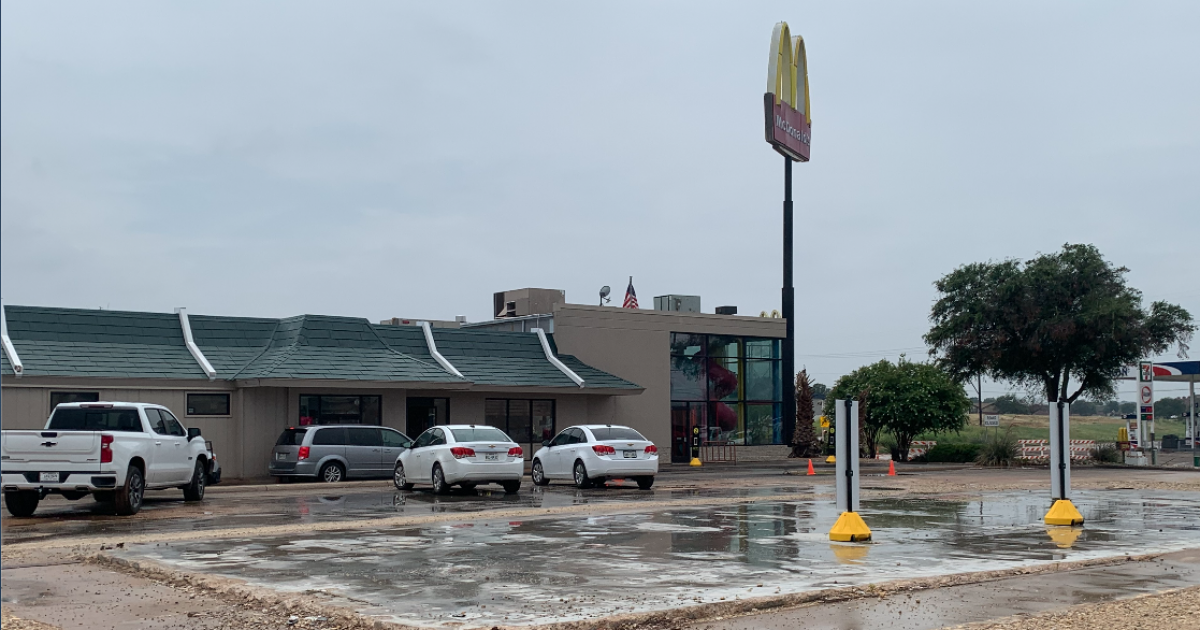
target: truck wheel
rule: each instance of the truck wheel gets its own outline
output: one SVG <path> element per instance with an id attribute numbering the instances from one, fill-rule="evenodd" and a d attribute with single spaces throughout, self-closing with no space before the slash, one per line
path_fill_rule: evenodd
<path id="1" fill-rule="evenodd" d="M 206 472 L 204 468 L 203 462 L 197 461 L 194 470 L 191 482 L 183 488 L 184 499 L 189 502 L 202 501 L 204 497 L 206 484 Z"/>
<path id="2" fill-rule="evenodd" d="M 115 491 L 114 500 L 117 515 L 125 516 L 135 514 L 140 510 L 144 498 L 145 482 L 141 469 L 132 465 L 127 469 L 126 484 Z"/>
<path id="3" fill-rule="evenodd" d="M 15 517 L 29 517 L 35 512 L 40 500 L 38 491 L 15 491 L 13 492 L 6 492 L 4 496 L 6 507 L 10 514 Z"/>

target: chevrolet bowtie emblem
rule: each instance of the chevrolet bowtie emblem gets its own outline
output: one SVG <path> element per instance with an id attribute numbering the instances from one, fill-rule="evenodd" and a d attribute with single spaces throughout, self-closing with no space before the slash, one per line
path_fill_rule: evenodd
<path id="1" fill-rule="evenodd" d="M 41 443 L 41 445 L 47 447 L 51 447 L 55 446 L 58 442 L 48 441 L 46 442 Z"/>

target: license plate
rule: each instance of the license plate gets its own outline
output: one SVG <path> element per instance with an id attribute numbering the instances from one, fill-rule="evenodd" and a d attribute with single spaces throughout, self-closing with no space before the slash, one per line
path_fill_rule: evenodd
<path id="1" fill-rule="evenodd" d="M 60 474 L 56 472 L 40 472 L 39 475 L 39 482 L 59 483 L 60 479 Z"/>
<path id="2" fill-rule="evenodd" d="M 499 454 L 484 454 L 484 461 L 499 461 L 500 457 Z"/>
<path id="3" fill-rule="evenodd" d="M 623 457 L 626 458 L 636 458 L 637 456 L 637 452 L 633 450 L 627 450 L 623 451 Z"/>
<path id="4" fill-rule="evenodd" d="M 282 452 L 278 452 L 280 453 L 276 453 L 276 459 L 281 461 L 287 459 L 287 454 Z"/>

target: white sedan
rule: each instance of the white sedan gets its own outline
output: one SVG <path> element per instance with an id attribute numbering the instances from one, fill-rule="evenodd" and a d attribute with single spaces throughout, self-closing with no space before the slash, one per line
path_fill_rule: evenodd
<path id="1" fill-rule="evenodd" d="M 432 485 L 435 494 L 445 494 L 454 484 L 470 490 L 479 484 L 498 483 L 508 493 L 518 493 L 524 471 L 523 449 L 501 430 L 487 425 L 443 425 L 429 428 L 413 442 L 405 444 L 395 463 L 393 481 L 398 490 L 411 490 L 416 483 Z"/>
<path id="2" fill-rule="evenodd" d="M 616 425 L 579 425 L 565 429 L 535 452 L 532 463 L 532 480 L 536 485 L 545 486 L 553 479 L 570 479 L 580 488 L 602 485 L 609 479 L 634 479 L 642 490 L 651 488 L 658 470 L 658 448 L 632 428 Z"/>

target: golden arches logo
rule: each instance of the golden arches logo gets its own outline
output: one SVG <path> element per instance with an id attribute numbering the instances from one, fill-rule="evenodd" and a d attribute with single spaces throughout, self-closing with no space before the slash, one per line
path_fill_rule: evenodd
<path id="1" fill-rule="evenodd" d="M 768 70 L 767 92 L 764 99 L 766 114 L 766 139 L 777 151 L 791 159 L 799 161 L 808 161 L 811 136 L 811 110 L 806 51 L 803 37 L 793 37 L 786 22 L 780 22 L 774 27 Z"/>

